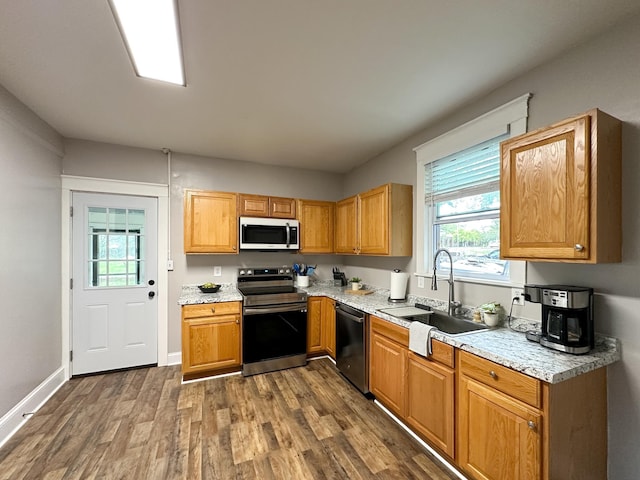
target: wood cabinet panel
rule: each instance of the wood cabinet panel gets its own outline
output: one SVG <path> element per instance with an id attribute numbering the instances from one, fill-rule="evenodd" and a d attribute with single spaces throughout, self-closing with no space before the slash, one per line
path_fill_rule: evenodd
<path id="1" fill-rule="evenodd" d="M 269 213 L 270 217 L 275 218 L 288 218 L 292 219 L 296 218 L 296 200 L 292 198 L 274 197 L 269 197 Z"/>
<path id="2" fill-rule="evenodd" d="M 455 458 L 454 443 L 455 407 L 454 388 L 455 375 L 454 370 L 419 356 L 410 351 L 408 355 L 406 417 L 407 424 L 418 434 L 451 458 Z"/>
<path id="3" fill-rule="evenodd" d="M 364 254 L 371 254 L 388 255 L 390 246 L 389 201 L 390 194 L 389 185 L 385 185 L 359 194 L 360 235 L 359 244 L 359 253 Z"/>
<path id="4" fill-rule="evenodd" d="M 464 351 L 460 351 L 460 372 L 465 375 L 483 383 L 493 388 L 535 407 L 540 408 L 542 404 L 541 393 L 542 382 L 539 380 Z"/>
<path id="5" fill-rule="evenodd" d="M 380 402 L 401 418 L 405 417 L 406 380 L 408 357 L 408 351 L 405 345 L 400 344 L 384 334 L 390 332 L 398 334 L 396 328 L 382 328 L 382 322 L 391 325 L 387 322 L 372 316 L 370 326 L 370 390 Z"/>
<path id="6" fill-rule="evenodd" d="M 237 217 L 237 197 L 235 193 L 186 190 L 184 200 L 184 253 L 237 253 L 237 238 L 238 234 Z"/>
<path id="7" fill-rule="evenodd" d="M 262 217 L 269 217 L 269 196 L 246 194 L 239 194 L 239 216 Z"/>
<path id="8" fill-rule="evenodd" d="M 322 327 L 322 311 L 323 297 L 308 297 L 307 318 L 307 354 L 310 355 L 319 354 L 323 353 L 325 349 L 323 344 Z"/>
<path id="9" fill-rule="evenodd" d="M 206 306 L 200 305 L 187 305 L 182 307 L 182 374 L 186 375 L 239 368 L 241 364 L 241 327 L 240 302 L 226 302 L 215 304 L 216 309 L 210 304 Z"/>
<path id="10" fill-rule="evenodd" d="M 335 224 L 335 249 L 336 253 L 349 254 L 356 254 L 358 247 L 358 221 L 357 196 L 352 196 L 336 203 Z"/>
<path id="11" fill-rule="evenodd" d="M 598 110 L 593 110 L 583 115 L 571 118 L 557 124 L 504 141 L 501 146 L 501 258 L 512 258 L 589 263 L 621 261 L 621 139 L 621 126 L 618 120 Z"/>
<path id="12" fill-rule="evenodd" d="M 323 297 L 322 310 L 322 328 L 323 346 L 327 353 L 334 359 L 336 355 L 336 321 L 335 300 L 328 297 Z"/>
<path id="13" fill-rule="evenodd" d="M 477 479 L 514 480 L 537 480 L 541 478 L 542 416 L 540 412 L 471 378 L 461 375 L 459 397 L 458 462 L 463 469 Z"/>
<path id="14" fill-rule="evenodd" d="M 298 200 L 298 216 L 300 223 L 300 253 L 311 254 L 309 253 L 324 254 L 334 253 L 334 226 L 335 206 L 334 202 L 307 200 Z"/>

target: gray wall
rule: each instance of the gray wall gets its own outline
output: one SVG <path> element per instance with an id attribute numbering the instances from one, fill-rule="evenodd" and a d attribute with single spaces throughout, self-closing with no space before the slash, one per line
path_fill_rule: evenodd
<path id="1" fill-rule="evenodd" d="M 4 225 L 0 232 L 0 303 L 2 307 L 0 319 L 0 418 L 4 415 L 36 387 L 61 366 L 60 277 L 61 273 L 60 226 L 60 179 L 62 148 L 62 138 L 0 86 L 0 214 L 0 224 Z"/>
<path id="2" fill-rule="evenodd" d="M 623 120 L 623 260 L 621 264 L 598 265 L 578 265 L 529 263 L 527 281 L 531 283 L 566 283 L 593 287 L 596 291 L 596 327 L 598 331 L 615 336 L 622 341 L 623 360 L 608 369 L 609 395 L 609 478 L 613 480 L 636 479 L 640 470 L 640 457 L 637 453 L 640 441 L 640 303 L 640 216 L 637 209 L 640 204 L 640 49 L 640 17 L 635 17 L 591 42 L 581 45 L 553 61 L 531 71 L 451 115 L 444 118 L 352 172 L 346 178 L 345 191 L 349 193 L 367 189 L 393 176 L 400 182 L 415 184 L 416 163 L 413 148 L 502 104 L 527 92 L 535 94 L 530 102 L 529 130 L 535 129 L 596 107 Z M 507 304 L 511 301 L 509 290 L 463 283 L 458 290 L 465 304 L 476 304 L 495 298 Z M 390 262 L 346 257 L 344 262 L 367 273 L 360 276 L 375 275 L 381 279 L 385 278 Z M 540 319 L 539 306 L 528 305 L 522 316 Z M 413 278 L 409 289 L 414 293 L 433 293 L 419 288 Z M 407 270 L 412 272 L 415 267 L 413 260 L 407 262 Z M 444 299 L 446 288 L 434 293 Z"/>

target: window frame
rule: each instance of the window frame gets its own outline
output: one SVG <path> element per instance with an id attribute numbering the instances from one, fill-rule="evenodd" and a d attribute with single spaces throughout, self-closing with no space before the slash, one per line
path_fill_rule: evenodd
<path id="1" fill-rule="evenodd" d="M 417 203 L 416 208 L 416 270 L 415 275 L 425 277 L 433 277 L 432 271 L 426 263 L 425 252 L 433 252 L 433 219 L 425 205 L 425 194 L 424 179 L 425 165 L 505 134 L 511 137 L 527 133 L 528 103 L 532 95 L 527 93 L 462 125 L 415 148 L 417 169 L 416 194 Z M 467 282 L 505 286 L 523 286 L 526 281 L 526 262 L 510 260 L 510 277 L 508 281 L 503 281 L 473 277 L 467 277 L 456 275 L 456 279 Z"/>

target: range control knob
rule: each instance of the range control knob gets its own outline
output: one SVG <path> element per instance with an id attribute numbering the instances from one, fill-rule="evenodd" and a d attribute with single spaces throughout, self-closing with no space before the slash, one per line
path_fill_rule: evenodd
<path id="1" fill-rule="evenodd" d="M 246 271 L 241 269 L 239 272 L 239 275 L 245 275 L 246 272 L 244 272 Z"/>
<path id="2" fill-rule="evenodd" d="M 247 275 L 252 275 L 253 273 L 254 272 L 250 269 L 248 270 L 247 271 Z"/>
<path id="3" fill-rule="evenodd" d="M 284 274 L 284 269 L 280 268 L 279 270 L 279 274 Z"/>

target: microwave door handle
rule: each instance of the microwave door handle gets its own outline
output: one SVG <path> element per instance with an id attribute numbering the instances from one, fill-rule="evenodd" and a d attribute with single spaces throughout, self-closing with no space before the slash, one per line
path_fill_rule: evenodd
<path id="1" fill-rule="evenodd" d="M 289 248 L 290 244 L 290 226 L 289 222 L 286 222 L 286 247 Z"/>

